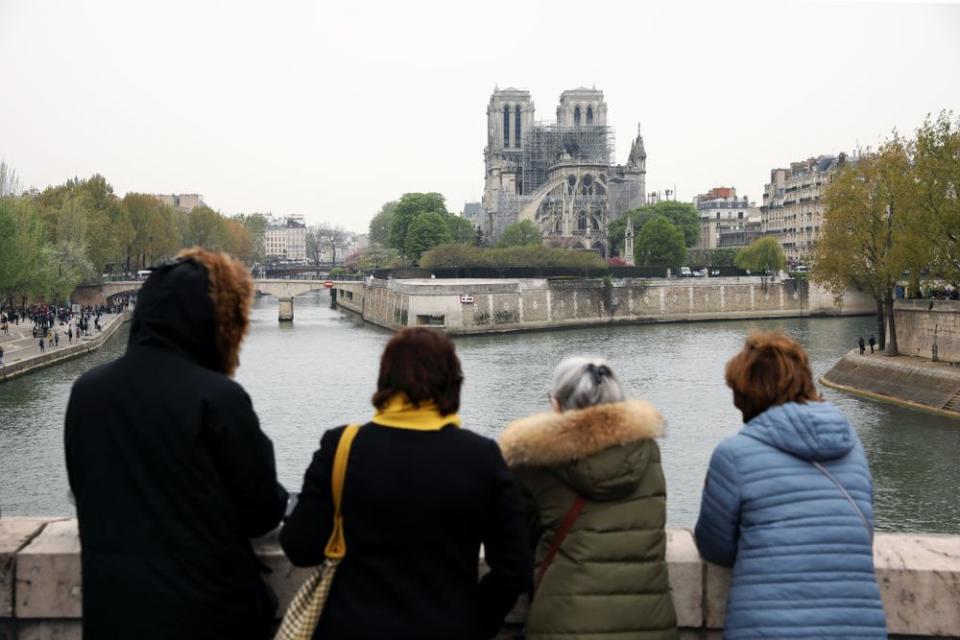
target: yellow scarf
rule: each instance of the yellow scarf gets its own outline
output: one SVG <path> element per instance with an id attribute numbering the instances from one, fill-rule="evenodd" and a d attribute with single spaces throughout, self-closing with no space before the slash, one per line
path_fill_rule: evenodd
<path id="1" fill-rule="evenodd" d="M 385 407 L 381 410 L 377 410 L 371 422 L 381 426 L 421 431 L 436 431 L 447 425 L 460 426 L 461 422 L 457 414 L 441 416 L 434 401 L 421 402 L 419 407 L 415 407 L 403 394 L 396 394 L 389 399 Z"/>

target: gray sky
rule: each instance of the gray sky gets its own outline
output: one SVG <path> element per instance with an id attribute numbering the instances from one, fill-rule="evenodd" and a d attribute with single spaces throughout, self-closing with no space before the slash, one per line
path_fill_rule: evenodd
<path id="1" fill-rule="evenodd" d="M 408 191 L 439 191 L 454 211 L 482 194 L 487 102 L 495 84 L 530 89 L 540 119 L 552 119 L 561 90 L 594 85 L 605 92 L 609 122 L 617 128 L 617 162 L 624 162 L 638 121 L 642 122 L 648 158 L 647 191 L 677 187 L 681 200 L 722 184 L 758 200 L 771 168 L 814 155 L 873 145 L 895 127 L 909 134 L 929 112 L 960 108 L 960 5 L 785 2 L 696 4 L 679 2 L 418 2 L 262 2 L 171 0 L 161 2 L 0 0 L 0 157 L 19 170 L 25 186 L 44 187 L 75 175 L 105 174 L 117 192 L 200 192 L 211 206 L 225 213 L 260 211 L 304 214 L 310 222 L 330 221 L 361 232 L 382 203 Z"/>

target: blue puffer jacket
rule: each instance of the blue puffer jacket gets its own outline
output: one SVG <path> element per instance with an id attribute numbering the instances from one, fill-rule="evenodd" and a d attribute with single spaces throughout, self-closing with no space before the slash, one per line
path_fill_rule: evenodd
<path id="1" fill-rule="evenodd" d="M 702 557 L 710 562 L 733 567 L 725 624 L 724 638 L 886 638 L 885 616 L 874 572 L 871 535 L 857 511 L 837 486 L 810 462 L 817 461 L 847 490 L 872 528 L 873 518 L 871 477 L 860 440 L 841 412 L 829 402 L 815 402 L 804 404 L 789 403 L 771 408 L 747 423 L 740 433 L 719 443 L 711 459 L 695 536 Z"/>

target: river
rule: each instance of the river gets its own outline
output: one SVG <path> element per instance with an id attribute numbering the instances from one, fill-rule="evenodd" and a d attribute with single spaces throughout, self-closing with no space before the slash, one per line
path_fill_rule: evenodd
<path id="1" fill-rule="evenodd" d="M 649 399 L 665 414 L 669 429 L 661 444 L 668 489 L 668 525 L 687 528 L 695 522 L 704 474 L 714 445 L 740 428 L 740 418 L 722 378 L 725 361 L 738 350 L 750 329 L 782 327 L 807 346 L 817 378 L 874 326 L 872 317 L 656 324 L 456 338 L 466 378 L 461 413 L 465 427 L 493 437 L 513 418 L 546 409 L 552 367 L 567 354 L 597 354 L 607 357 L 630 396 Z M 391 333 L 361 322 L 351 313 L 329 309 L 329 294 L 319 292 L 296 298 L 295 323 L 278 324 L 276 299 L 257 299 L 237 378 L 250 393 L 264 429 L 274 441 L 281 481 L 298 491 L 303 473 L 324 429 L 351 421 L 365 421 L 371 414 L 369 399 L 374 390 L 380 352 Z M 856 397 L 824 388 L 823 395 L 841 407 L 857 429 L 867 453 L 875 481 L 877 528 L 889 531 L 960 533 L 960 420 Z M 0 509 L 3 515 L 72 515 L 63 463 L 62 423 L 71 384 L 83 371 L 121 355 L 129 332 L 126 327 L 99 352 L 0 385 Z"/>

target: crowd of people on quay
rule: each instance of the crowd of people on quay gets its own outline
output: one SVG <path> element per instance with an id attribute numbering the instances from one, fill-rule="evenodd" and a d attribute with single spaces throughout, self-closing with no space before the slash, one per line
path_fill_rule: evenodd
<path id="1" fill-rule="evenodd" d="M 130 293 L 113 297 L 107 304 L 82 306 L 74 305 L 40 304 L 22 307 L 0 308 L 0 335 L 9 336 L 11 326 L 17 327 L 22 323 L 30 322 L 32 337 L 37 340 L 37 346 L 41 354 L 52 348 L 58 348 L 62 342 L 67 346 L 82 338 L 102 331 L 106 321 L 104 316 L 119 314 L 128 310 L 135 300 L 135 296 Z M 0 348 L 0 363 L 2 363 L 2 348 Z"/>
<path id="2" fill-rule="evenodd" d="M 444 333 L 427 328 L 405 328 L 391 337 L 382 354 L 370 418 L 324 431 L 297 494 L 278 483 L 272 442 L 261 429 L 249 397 L 232 377 L 248 324 L 253 285 L 244 267 L 225 255 L 192 248 L 153 272 L 138 296 L 127 354 L 84 375 L 74 384 L 65 419 L 66 465 L 76 505 L 81 543 L 84 638 L 378 638 L 477 639 L 493 637 L 521 594 L 532 596 L 524 634 L 530 640 L 553 638 L 679 638 L 665 556 L 667 487 L 657 439 L 664 435 L 664 418 L 652 403 L 631 398 L 608 361 L 597 357 L 568 357 L 558 364 L 542 411 L 507 424 L 496 442 L 460 426 L 460 392 L 465 379 L 453 344 Z M 781 332 L 752 333 L 726 366 L 725 378 L 744 423 L 742 431 L 718 444 L 709 463 L 694 537 L 705 560 L 733 568 L 725 619 L 724 638 L 793 637 L 886 638 L 886 623 L 873 565 L 873 486 L 862 444 L 841 411 L 818 394 L 804 347 Z M 249 541 L 278 527 L 281 547 L 293 565 L 315 568 L 277 626 L 277 600 L 262 578 L 264 570 Z M 480 547 L 490 571 L 477 577 Z"/>

